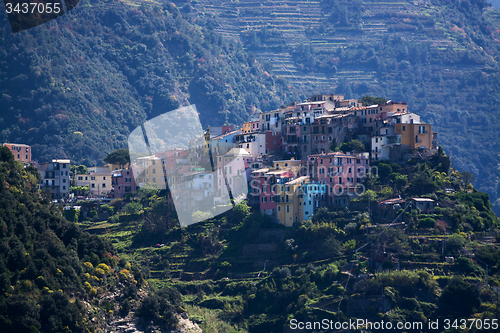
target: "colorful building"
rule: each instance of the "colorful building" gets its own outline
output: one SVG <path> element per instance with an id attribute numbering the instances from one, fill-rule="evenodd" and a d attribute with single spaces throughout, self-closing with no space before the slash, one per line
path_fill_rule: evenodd
<path id="1" fill-rule="evenodd" d="M 284 184 L 277 184 L 277 218 L 279 223 L 290 228 L 295 223 L 301 222 L 303 218 L 302 208 L 300 204 L 302 197 L 302 193 L 301 188 L 303 184 L 309 181 L 309 176 L 303 176 L 287 182 Z"/>
<path id="2" fill-rule="evenodd" d="M 312 181 L 318 181 L 323 184 L 327 184 L 327 193 L 328 195 L 327 204 L 334 205 L 334 201 L 336 197 L 344 195 L 353 195 L 360 194 L 362 190 L 361 186 L 364 179 L 370 172 L 369 153 L 346 154 L 337 152 L 337 153 L 309 155 L 306 169 Z"/>
<path id="3" fill-rule="evenodd" d="M 123 198 L 126 194 L 135 192 L 137 188 L 136 187 L 134 176 L 132 171 L 128 169 L 120 169 L 112 171 L 111 176 L 111 180 L 112 192 L 110 193 L 113 198 Z"/>
<path id="4" fill-rule="evenodd" d="M 395 126 L 395 134 L 401 136 L 401 144 L 410 146 L 410 149 L 413 149 L 421 147 L 429 149 L 433 147 L 432 141 L 433 141 L 432 124 L 412 124 L 396 123 Z"/>
<path id="5" fill-rule="evenodd" d="M 4 143 L 3 146 L 5 146 L 9 148 L 13 154 L 15 160 L 23 163 L 24 164 L 30 164 L 32 160 L 31 153 L 31 146 L 23 144 Z"/>
<path id="6" fill-rule="evenodd" d="M 309 182 L 302 185 L 302 196 L 299 202 L 299 214 L 301 208 L 303 214 L 302 219 L 303 221 L 311 219 L 314 213 L 320 208 L 326 206 L 327 194 L 327 189 L 326 184 L 321 184 L 320 182 L 316 182 L 312 181 L 314 182 Z"/>

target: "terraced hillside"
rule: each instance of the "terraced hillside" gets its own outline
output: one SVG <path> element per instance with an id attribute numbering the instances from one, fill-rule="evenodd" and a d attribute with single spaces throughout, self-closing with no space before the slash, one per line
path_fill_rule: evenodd
<path id="1" fill-rule="evenodd" d="M 229 38 L 238 39 L 262 62 L 267 70 L 287 79 L 300 96 L 321 92 L 345 93 L 349 98 L 370 94 L 408 102 L 411 110 L 420 113 L 425 121 L 434 125 L 433 130 L 439 131 L 439 141 L 452 156 L 453 162 L 458 169 L 472 172 L 477 178 L 476 186 L 490 195 L 496 211 L 500 215 L 500 202 L 496 201 L 500 196 L 500 146 L 499 142 L 500 88 L 499 62 L 500 52 L 500 11 L 482 0 L 452 1 L 448 0 L 414 1 L 395 0 L 357 1 L 332 0 L 314 1 L 262 1 L 198 0 L 191 12 L 192 17 L 212 17 L 216 30 Z"/>
<path id="2" fill-rule="evenodd" d="M 373 83 L 377 81 L 377 71 L 372 71 L 340 69 L 333 75 L 313 71 L 314 75 L 300 71 L 292 56 L 293 50 L 310 44 L 316 52 L 328 54 L 340 49 L 345 49 L 360 43 L 372 44 L 386 42 L 389 36 L 399 36 L 406 41 L 425 43 L 436 49 L 444 48 L 461 49 L 461 46 L 453 35 L 457 31 L 447 32 L 447 27 L 440 24 L 436 24 L 432 18 L 446 9 L 433 6 L 423 1 L 374 1 L 356 2 L 352 8 L 357 7 L 356 11 L 360 12 L 362 20 L 354 27 L 346 22 L 341 13 L 335 18 L 321 1 L 248 1 L 200 0 L 194 7 L 193 16 L 213 16 L 217 18 L 215 30 L 225 37 L 245 41 L 250 40 L 247 47 L 254 52 L 260 61 L 271 63 L 275 74 L 288 78 L 292 84 L 308 93 L 320 89 L 325 91 L 335 88 L 340 81 Z M 256 32 L 264 34 L 260 45 L 255 45 L 249 36 Z M 474 66 L 468 68 L 469 72 L 475 70 Z M 347 11 L 347 16 L 353 16 Z M 331 29 L 332 24 L 336 29 Z"/>

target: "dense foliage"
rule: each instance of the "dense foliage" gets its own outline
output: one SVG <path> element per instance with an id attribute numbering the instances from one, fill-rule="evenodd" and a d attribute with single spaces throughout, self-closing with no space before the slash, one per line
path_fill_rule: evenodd
<path id="1" fill-rule="evenodd" d="M 86 329 L 94 331 L 102 320 L 91 321 L 92 315 L 87 302 L 100 306 L 98 295 L 117 287 L 119 280 L 122 287 L 133 288 L 142 283 L 142 277 L 135 267 L 120 271 L 118 276 L 118 268 L 127 266 L 126 262 L 119 260 L 113 247 L 108 241 L 80 230 L 77 225 L 66 220 L 59 209 L 50 205 L 50 195 L 36 190 L 41 176 L 35 168 L 23 166 L 14 160 L 13 155 L 7 147 L 0 147 L 0 324 L 3 332 L 80 332 Z M 126 293 L 121 297 L 127 298 Z"/>
<path id="2" fill-rule="evenodd" d="M 92 166 L 104 159 L 109 152 L 126 146 L 126 139 L 131 130 L 146 120 L 190 102 L 196 105 L 203 126 L 241 123 L 258 110 L 277 108 L 287 98 L 285 81 L 271 76 L 236 42 L 225 40 L 213 31 L 214 21 L 204 20 L 192 21 L 187 13 L 180 12 L 175 5 L 167 2 L 143 4 L 139 7 L 119 2 L 114 3 L 90 0 L 83 0 L 69 13 L 55 21 L 18 34 L 11 34 L 6 15 L 1 15 L 0 88 L 1 103 L 0 138 L 1 142 L 20 142 L 32 145 L 34 158 L 41 162 L 56 158 L 70 158 L 76 163 Z"/>

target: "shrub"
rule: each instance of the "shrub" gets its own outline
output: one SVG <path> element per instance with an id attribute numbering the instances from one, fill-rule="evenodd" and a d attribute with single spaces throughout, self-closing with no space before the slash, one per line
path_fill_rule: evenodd
<path id="1" fill-rule="evenodd" d="M 127 204 L 124 209 L 127 214 L 134 214 L 138 212 L 143 208 L 141 204 L 142 203 L 136 202 L 138 201 L 134 201 Z"/>
<path id="2" fill-rule="evenodd" d="M 105 271 L 101 268 L 96 268 L 95 271 L 96 276 L 100 277 L 105 275 Z"/>
<path id="3" fill-rule="evenodd" d="M 106 264 L 102 263 L 98 265 L 96 271 L 97 269 L 101 269 L 103 270 L 105 274 L 109 274 L 110 270 L 110 269 Z"/>
<path id="4" fill-rule="evenodd" d="M 177 324 L 178 320 L 176 314 L 176 312 L 181 303 L 181 296 L 175 289 L 164 288 L 156 292 L 151 294 L 145 298 L 137 311 L 137 315 L 148 320 L 153 320 L 155 324 L 164 324 L 168 326 L 173 327 Z"/>
<path id="5" fill-rule="evenodd" d="M 436 220 L 432 218 L 428 217 L 426 218 L 420 219 L 419 223 L 419 227 L 422 228 L 434 228 L 436 224 Z"/>

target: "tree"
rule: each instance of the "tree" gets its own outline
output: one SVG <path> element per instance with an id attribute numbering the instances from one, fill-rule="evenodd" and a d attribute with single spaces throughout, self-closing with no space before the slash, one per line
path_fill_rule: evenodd
<path id="1" fill-rule="evenodd" d="M 164 324 L 170 327 L 174 327 L 178 321 L 176 313 L 182 302 L 180 294 L 175 289 L 163 288 L 156 292 L 149 295 L 143 300 L 141 305 L 136 312 L 138 316 L 155 322 L 155 324 Z"/>
<path id="2" fill-rule="evenodd" d="M 350 152 L 362 152 L 366 150 L 365 147 L 365 146 L 361 141 L 357 140 L 350 140 L 352 141 L 342 143 L 342 144 L 339 148 L 339 150 L 345 153 Z"/>
<path id="3" fill-rule="evenodd" d="M 384 163 L 380 163 L 378 166 L 378 175 L 382 181 L 385 181 L 390 176 L 393 171 L 392 167 L 389 165 Z"/>
<path id="4" fill-rule="evenodd" d="M 463 171 L 465 172 L 460 172 L 461 178 L 464 183 L 465 187 L 467 188 L 471 182 L 472 183 L 475 182 L 476 178 L 473 174 L 467 171 Z"/>
<path id="5" fill-rule="evenodd" d="M 341 242 L 336 239 L 334 235 L 330 235 L 325 241 L 323 244 L 323 249 L 325 253 L 329 256 L 336 256 L 340 255 L 342 250 L 342 246 Z"/>
<path id="6" fill-rule="evenodd" d="M 116 164 L 120 165 L 120 168 L 123 168 L 123 166 L 130 163 L 130 159 L 129 150 L 127 149 L 119 149 L 110 153 L 104 158 L 104 162 L 111 164 Z"/>
<path id="7" fill-rule="evenodd" d="M 466 282 L 462 279 L 455 276 L 444 289 L 439 300 L 439 308 L 443 314 L 451 314 L 459 316 L 466 317 L 470 315 L 481 305 L 481 301 L 478 288 L 474 285 Z"/>
<path id="8" fill-rule="evenodd" d="M 451 253 L 456 254 L 462 249 L 466 242 L 466 241 L 461 235 L 457 234 L 452 234 L 454 235 L 449 236 L 446 243 L 447 247 L 450 251 Z"/>
<path id="9" fill-rule="evenodd" d="M 384 104 L 388 101 L 387 100 L 381 97 L 374 97 L 366 95 L 367 96 L 363 96 L 359 101 L 360 102 L 364 105 L 366 106 L 378 104 Z"/>
<path id="10" fill-rule="evenodd" d="M 403 187 L 407 184 L 408 180 L 408 176 L 407 175 L 403 175 L 399 173 L 393 173 L 390 175 L 391 181 L 390 179 L 391 184 L 393 184 L 395 188 L 396 189 L 401 191 L 402 187 Z"/>
<path id="11" fill-rule="evenodd" d="M 83 165 L 75 166 L 77 165 L 71 165 L 69 170 L 76 174 L 89 174 L 87 166 Z"/>

